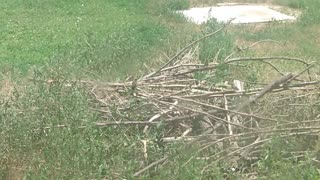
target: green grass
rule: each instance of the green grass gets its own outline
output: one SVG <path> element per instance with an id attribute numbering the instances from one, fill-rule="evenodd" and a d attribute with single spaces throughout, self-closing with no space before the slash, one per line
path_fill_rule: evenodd
<path id="1" fill-rule="evenodd" d="M 20 1 L 14 0 L 1 3 L 1 39 L 0 52 L 1 66 L 12 66 L 26 72 L 32 66 L 40 66 L 49 62 L 53 57 L 62 55 L 68 57 L 68 59 L 60 60 L 67 64 L 86 68 L 93 71 L 107 75 L 119 76 L 129 71 L 134 72 L 140 67 L 142 63 L 147 62 L 151 53 L 152 49 L 157 48 L 170 34 L 170 30 L 164 25 L 157 21 L 157 17 L 147 15 L 145 8 L 147 5 L 146 1 L 137 1 L 133 2 L 127 1 L 56 1 L 49 0 L 43 1 L 28 0 L 26 1 Z M 120 68 L 120 72 L 115 70 Z"/>
<path id="2" fill-rule="evenodd" d="M 148 148 L 148 163 L 158 160 L 164 153 L 174 155 L 166 166 L 160 166 L 147 172 L 141 179 L 167 179 L 173 176 L 177 179 L 201 179 L 201 169 L 207 165 L 206 161 L 195 160 L 182 167 L 195 151 L 192 147 L 187 149 L 179 144 L 168 145 L 164 147 L 157 143 L 157 138 L 162 135 L 163 127 L 155 127 L 148 137 L 137 127 L 119 127 L 97 128 L 92 124 L 101 120 L 97 112 L 91 110 L 93 105 L 84 86 L 74 81 L 70 86 L 65 86 L 65 81 L 84 78 L 91 80 L 117 81 L 131 74 L 137 77 L 143 69 L 143 64 L 154 66 L 158 65 L 157 59 L 162 57 L 161 52 L 171 55 L 192 40 L 214 30 L 219 26 L 214 21 L 198 28 L 187 22 L 180 16 L 174 14 L 170 11 L 185 8 L 190 5 L 189 1 L 183 0 L 176 1 L 170 0 L 88 0 L 2 0 L 0 17 L 0 143 L 0 179 L 130 179 L 133 173 L 144 167 L 141 140 L 147 138 L 153 141 Z M 300 22 L 288 25 L 273 24 L 251 34 L 247 33 L 250 28 L 244 27 L 233 29 L 214 38 L 208 39 L 200 44 L 199 57 L 203 62 L 211 62 L 219 50 L 221 59 L 234 50 L 234 43 L 238 40 L 254 41 L 264 39 L 272 39 L 288 44 L 290 51 L 276 50 L 277 55 L 307 56 L 316 61 L 319 56 L 319 41 L 318 32 L 320 15 L 317 10 L 320 6 L 318 0 L 291 1 L 280 0 L 276 2 L 305 10 Z M 280 155 L 287 147 L 281 146 L 281 140 L 276 139 L 266 147 L 263 159 L 255 171 L 260 175 L 272 179 L 303 179 L 319 179 L 319 172 L 311 162 L 299 163 L 292 161 L 282 161 Z M 203 178 L 212 179 L 237 178 L 238 174 L 226 173 L 224 164 L 217 164 Z M 221 67 L 216 73 L 218 79 L 213 79 L 211 83 L 219 83 L 234 75 L 228 67 Z M 247 73 L 248 78 L 256 79 L 258 67 Z M 67 128 L 48 128 L 61 124 L 67 125 Z M 283 64 L 284 68 L 291 67 L 296 70 L 294 65 Z M 46 84 L 47 80 L 55 80 L 50 85 Z M 250 56 L 260 52 L 249 52 Z M 295 144 L 302 144 L 298 140 Z M 203 73 L 200 78 L 206 77 Z"/>
<path id="3" fill-rule="evenodd" d="M 319 63 L 318 57 L 320 56 L 318 49 L 320 48 L 319 40 L 320 14 L 316 11 L 320 6 L 319 1 L 312 0 L 298 1 L 276 0 L 272 3 L 287 6 L 293 8 L 297 8 L 302 13 L 297 22 L 293 23 L 281 23 L 276 22 L 263 25 L 252 25 L 248 26 L 244 25 L 230 32 L 238 41 L 240 46 L 244 44 L 248 45 L 260 40 L 271 39 L 279 43 L 270 43 L 258 46 L 250 51 L 248 55 L 254 55 L 258 54 L 262 56 L 274 55 L 281 56 L 291 56 L 303 58 L 310 62 L 314 62 Z M 274 63 L 280 66 L 283 72 L 298 72 L 302 70 L 297 64 L 284 62 L 278 62 Z M 259 69 L 258 67 L 256 75 L 267 81 L 274 78 L 273 76 L 267 75 L 260 70 L 267 67 L 263 66 Z M 247 33 L 252 32 L 254 33 Z"/>
<path id="4" fill-rule="evenodd" d="M 285 5 L 291 7 L 300 7 L 299 11 L 302 11 L 302 14 L 299 18 L 298 22 L 296 23 L 287 24 L 277 23 L 266 25 L 266 27 L 254 33 L 249 33 L 245 32 L 251 29 L 244 28 L 239 37 L 249 40 L 255 41 L 261 39 L 272 39 L 280 42 L 285 43 L 296 46 L 297 48 L 294 55 L 314 56 L 319 55 L 319 51 L 315 50 L 319 48 L 318 41 L 318 30 L 320 22 L 320 14 L 317 10 L 320 6 L 320 2 L 315 0 L 295 1 L 276 0 L 275 2 L 276 4 Z"/>
<path id="5" fill-rule="evenodd" d="M 1 85 L 1 89 L 14 89 L 1 94 L 0 113 L 1 131 L 0 162 L 0 179 L 101 179 L 106 177 L 115 179 L 129 177 L 141 166 L 141 162 L 135 158 L 140 156 L 141 150 L 133 148 L 143 136 L 136 133 L 136 128 L 107 128 L 97 129 L 92 123 L 100 120 L 95 112 L 91 110 L 87 93 L 81 85 L 74 83 L 69 87 L 64 87 L 64 82 L 69 79 L 77 79 L 82 77 L 115 81 L 128 75 L 138 73 L 143 63 L 152 63 L 151 60 L 157 59 L 161 51 L 168 53 L 175 53 L 168 48 L 162 48 L 169 43 L 173 47 L 185 42 L 191 38 L 183 35 L 184 39 L 180 38 L 185 30 L 178 30 L 182 26 L 188 26 L 176 15 L 169 13 L 169 9 L 176 8 L 172 1 L 86 1 L 38 1 L 34 0 L 20 1 L 16 0 L 1 2 L 1 32 L 0 59 L 1 79 L 10 83 Z M 150 161 L 158 158 L 161 154 L 162 149 L 156 147 L 150 150 Z M 58 128 L 44 129 L 64 123 L 68 128 Z M 168 13 L 168 20 L 164 21 L 158 17 L 164 13 Z M 48 87 L 45 83 L 49 79 L 56 81 Z M 178 21 L 177 28 L 169 24 Z M 81 129 L 76 128 L 83 125 L 87 128 Z M 187 30 L 190 35 L 193 30 Z M 174 34 L 177 38 L 172 38 Z"/>

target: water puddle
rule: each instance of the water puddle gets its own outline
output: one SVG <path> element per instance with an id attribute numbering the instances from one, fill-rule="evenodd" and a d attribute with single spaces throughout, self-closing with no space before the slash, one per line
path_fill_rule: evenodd
<path id="1" fill-rule="evenodd" d="M 277 11 L 271 6 L 264 5 L 246 4 L 218 4 L 217 6 L 207 7 L 192 8 L 188 10 L 177 11 L 181 13 L 187 18 L 191 21 L 197 24 L 201 24 L 207 22 L 209 19 L 214 18 L 219 22 L 227 22 L 232 19 L 235 18 L 232 22 L 234 24 L 253 23 L 257 23 L 277 21 L 292 21 L 296 20 L 296 17 L 284 14 Z M 276 8 L 279 9 L 279 7 Z"/>

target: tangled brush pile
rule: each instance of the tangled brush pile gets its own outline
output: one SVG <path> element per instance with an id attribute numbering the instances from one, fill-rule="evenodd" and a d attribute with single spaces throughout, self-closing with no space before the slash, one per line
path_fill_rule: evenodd
<path id="1" fill-rule="evenodd" d="M 95 124 L 99 126 L 136 126 L 148 137 L 154 126 L 161 126 L 166 130 L 156 141 L 164 146 L 168 143 L 182 142 L 187 146 L 196 145 L 198 149 L 185 165 L 192 159 L 205 159 L 209 164 L 203 168 L 203 174 L 213 164 L 222 160 L 235 169 L 244 169 L 243 164 L 255 165 L 260 156 L 261 150 L 274 136 L 289 140 L 293 137 L 298 138 L 305 138 L 309 140 L 310 148 L 306 147 L 303 151 L 298 148 L 292 150 L 290 157 L 300 157 L 304 154 L 312 152 L 311 144 L 318 138 L 320 130 L 320 86 L 316 75 L 312 70 L 316 65 L 299 58 L 283 57 L 244 57 L 240 55 L 244 52 L 265 41 L 260 41 L 244 48 L 239 48 L 224 59 L 215 59 L 210 63 L 202 63 L 198 57 L 198 43 L 223 31 L 226 26 L 195 41 L 184 48 L 171 58 L 158 69 L 153 69 L 146 75 L 139 78 L 118 83 L 92 82 L 84 82 L 90 89 L 93 99 L 96 103 L 94 108 L 101 113 L 101 117 L 106 120 Z M 249 62 L 253 64 L 263 64 L 279 75 L 272 80 L 268 80 L 268 83 L 260 82 L 249 83 L 244 80 L 226 78 L 220 83 L 213 83 L 209 80 L 217 77 L 217 72 L 223 67 L 233 66 L 240 67 Z M 301 67 L 301 71 L 296 73 L 282 73 L 273 61 L 289 61 Z M 138 176 L 153 167 L 166 162 L 174 155 L 168 154 L 157 161 L 148 164 L 134 175 Z M 143 153 L 146 160 L 148 157 L 148 143 L 152 142 L 146 138 L 143 142 L 144 148 Z M 315 156 L 313 161 L 318 162 Z"/>

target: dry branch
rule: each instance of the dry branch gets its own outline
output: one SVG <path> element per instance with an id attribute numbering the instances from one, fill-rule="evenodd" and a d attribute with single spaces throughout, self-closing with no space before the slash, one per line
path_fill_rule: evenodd
<path id="1" fill-rule="evenodd" d="M 281 87 L 279 86 L 285 83 L 294 76 L 292 74 L 288 74 L 276 80 L 275 80 L 264 88 L 258 93 L 255 95 L 250 97 L 248 100 L 241 103 L 236 110 L 236 111 L 240 111 L 252 103 L 256 101 L 260 98 L 262 97 L 269 92 L 276 88 L 277 88 Z"/>

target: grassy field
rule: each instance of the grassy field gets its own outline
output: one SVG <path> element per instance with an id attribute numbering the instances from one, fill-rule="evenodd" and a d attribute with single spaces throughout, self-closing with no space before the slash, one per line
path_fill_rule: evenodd
<path id="1" fill-rule="evenodd" d="M 155 67 L 162 61 L 166 60 L 165 54 L 171 56 L 190 41 L 218 28 L 216 23 L 210 23 L 198 27 L 189 23 L 179 15 L 173 14 L 171 10 L 181 9 L 197 3 L 214 3 L 218 1 L 156 0 L 67 0 L 2 0 L 0 17 L 0 96 L 0 179 L 131 179 L 132 174 L 143 167 L 140 141 L 147 136 L 136 127 L 120 127 L 96 128 L 92 123 L 100 120 L 99 114 L 93 110 L 87 91 L 76 80 L 67 87 L 63 85 L 70 80 L 78 79 L 108 81 L 119 81 L 130 75 L 137 77 L 149 67 Z M 210 61 L 221 48 L 221 59 L 238 46 L 244 46 L 261 39 L 274 39 L 279 45 L 267 44 L 247 53 L 258 55 L 274 54 L 279 55 L 305 57 L 311 61 L 318 61 L 320 44 L 320 12 L 320 0 L 273 0 L 275 4 L 287 5 L 302 11 L 301 17 L 297 23 L 286 24 L 276 23 L 265 25 L 230 27 L 228 32 L 200 44 L 199 57 L 204 62 Z M 149 148 L 149 163 L 159 159 L 165 153 L 183 151 L 180 156 L 175 157 L 165 166 L 145 174 L 141 179 L 201 179 L 200 172 L 207 162 L 201 161 L 194 161 L 183 167 L 180 166 L 190 157 L 193 149 L 186 150 L 177 143 L 164 148 L 156 146 Z M 320 179 L 319 169 L 309 163 L 294 163 L 282 160 L 278 153 L 285 148 L 275 138 L 267 152 L 274 155 L 259 162 L 257 173 L 269 179 Z M 221 170 L 223 165 L 217 165 L 206 178 L 221 179 L 227 177 Z M 302 71 L 293 65 L 282 63 L 282 68 L 296 72 Z M 148 137 L 157 138 L 161 133 L 161 126 Z M 46 128 L 61 124 L 69 126 L 65 128 Z M 259 74 L 257 69 L 255 76 L 265 79 L 265 74 Z M 215 81 L 222 81 L 225 75 L 221 74 L 221 78 Z M 236 179 L 232 172 L 228 177 Z M 87 128 L 76 128 L 83 125 Z M 48 80 L 54 82 L 47 85 Z"/>
<path id="2" fill-rule="evenodd" d="M 27 72 L 33 66 L 38 67 L 55 62 L 62 63 L 75 68 L 85 68 L 89 71 L 93 71 L 104 77 L 108 76 L 119 77 L 137 71 L 143 63 L 150 61 L 152 52 L 155 52 L 163 46 L 166 41 L 169 41 L 173 29 L 163 22 L 159 17 L 162 13 L 168 11 L 167 7 L 157 7 L 156 11 L 147 9 L 154 5 L 149 1 L 140 0 L 135 2 L 123 1 L 53 1 L 49 0 L 43 1 L 33 1 L 35 0 L 22 1 L 14 0 L 1 3 L 1 14 L 2 18 L 1 23 L 1 56 L 1 69 L 6 72 L 14 69 L 18 69 L 23 72 Z"/>

